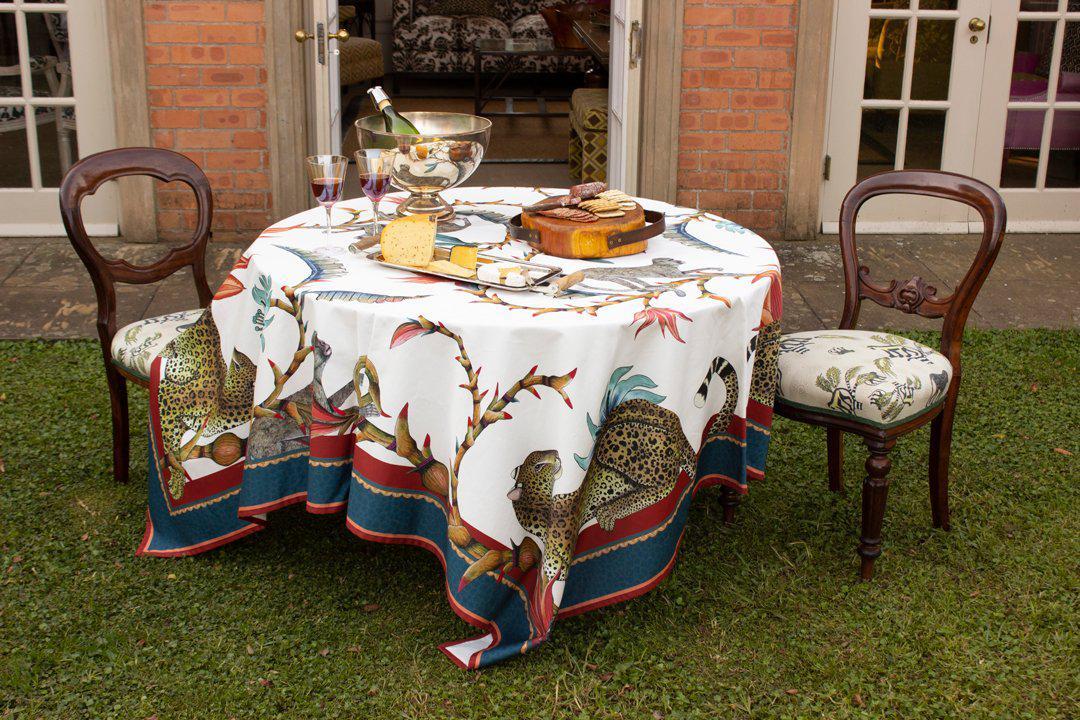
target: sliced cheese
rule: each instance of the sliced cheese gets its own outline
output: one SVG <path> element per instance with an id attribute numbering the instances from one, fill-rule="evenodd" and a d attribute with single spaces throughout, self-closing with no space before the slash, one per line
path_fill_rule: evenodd
<path id="1" fill-rule="evenodd" d="M 475 272 L 478 260 L 478 247 L 462 245 L 452 247 L 450 250 L 449 261 L 472 272 Z"/>
<path id="2" fill-rule="evenodd" d="M 380 241 L 382 256 L 387 263 L 417 267 L 423 267 L 432 261 L 434 256 L 436 229 L 436 222 L 431 215 L 415 215 L 398 218 L 388 223 L 381 232 Z"/>
<path id="3" fill-rule="evenodd" d="M 476 274 L 471 270 L 464 268 L 453 262 L 445 260 L 436 260 L 429 263 L 425 266 L 427 270 L 444 274 L 458 276 L 456 277 L 471 278 Z"/>

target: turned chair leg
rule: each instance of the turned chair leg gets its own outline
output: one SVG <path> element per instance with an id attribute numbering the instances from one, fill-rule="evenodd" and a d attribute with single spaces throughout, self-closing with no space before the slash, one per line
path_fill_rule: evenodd
<path id="1" fill-rule="evenodd" d="M 833 492 L 843 492 L 843 433 L 838 429 L 826 428 L 827 442 L 828 472 L 829 490 Z"/>
<path id="2" fill-rule="evenodd" d="M 929 467 L 929 485 L 933 526 L 945 530 L 950 530 L 950 514 L 948 500 L 949 466 L 951 451 L 951 439 L 956 397 L 951 391 L 941 412 L 931 423 Z"/>
<path id="3" fill-rule="evenodd" d="M 107 376 L 111 405 L 113 440 L 113 460 L 114 478 L 117 482 L 126 483 L 129 478 L 129 425 L 127 391 L 126 379 L 110 366 L 107 366 Z"/>
<path id="4" fill-rule="evenodd" d="M 862 525 L 858 552 L 861 557 L 861 579 L 865 581 L 872 578 L 875 559 L 881 554 L 882 539 L 881 534 L 889 482 L 888 474 L 891 468 L 891 461 L 887 454 L 895 444 L 895 439 L 883 440 L 867 439 L 866 443 L 871 453 L 865 464 L 867 475 L 864 481 L 862 495 Z"/>
<path id="5" fill-rule="evenodd" d="M 720 503 L 722 507 L 723 517 L 723 524 L 730 525 L 734 524 L 736 508 L 738 508 L 740 501 L 738 494 L 732 489 L 725 486 L 720 486 Z"/>

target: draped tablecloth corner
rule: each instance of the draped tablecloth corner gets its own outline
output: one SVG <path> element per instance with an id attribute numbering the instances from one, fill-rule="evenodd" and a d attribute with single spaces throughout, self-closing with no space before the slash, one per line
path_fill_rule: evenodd
<path id="1" fill-rule="evenodd" d="M 518 188 L 462 188 L 450 193 L 458 218 L 440 226 L 439 245 L 471 243 L 490 251 L 584 271 L 585 281 L 564 297 L 511 293 L 384 268 L 347 249 L 371 212 L 366 199 L 342 203 L 332 234 L 324 236 L 316 209 L 269 227 L 243 255 L 202 316 L 170 343 L 151 368 L 148 526 L 138 554 L 166 557 L 201 553 L 262 529 L 268 512 L 298 502 L 314 513 L 344 512 L 348 530 L 370 541 L 418 545 L 436 554 L 445 569 L 447 599 L 456 613 L 483 634 L 439 646 L 461 668 L 478 668 L 524 652 L 548 638 L 554 620 L 644 594 L 673 568 L 693 494 L 702 487 L 719 483 L 739 493 L 763 476 L 771 426 L 781 310 L 780 273 L 775 253 L 762 238 L 714 215 L 643 199 L 642 205 L 665 212 L 669 228 L 641 255 L 601 261 L 574 261 L 542 256 L 505 236 L 508 217 L 554 190 Z"/>

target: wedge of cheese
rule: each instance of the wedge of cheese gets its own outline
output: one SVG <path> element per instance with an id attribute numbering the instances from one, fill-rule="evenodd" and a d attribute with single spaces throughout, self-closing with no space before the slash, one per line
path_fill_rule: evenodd
<path id="1" fill-rule="evenodd" d="M 398 218 L 388 223 L 381 232 L 380 241 L 382 257 L 387 263 L 417 267 L 423 267 L 429 264 L 434 256 L 436 229 L 436 221 L 430 215 L 415 215 Z"/>
<path id="2" fill-rule="evenodd" d="M 458 276 L 456 277 L 470 278 L 474 277 L 475 273 L 453 262 L 445 260 L 435 260 L 426 266 L 427 270 L 444 274 Z"/>
<path id="3" fill-rule="evenodd" d="M 449 261 L 472 272 L 475 272 L 478 260 L 478 247 L 462 245 L 452 247 L 450 250 Z"/>

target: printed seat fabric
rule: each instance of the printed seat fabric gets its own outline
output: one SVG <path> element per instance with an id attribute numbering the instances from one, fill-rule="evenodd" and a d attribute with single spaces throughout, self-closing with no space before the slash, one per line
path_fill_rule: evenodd
<path id="1" fill-rule="evenodd" d="M 196 309 L 143 319 L 124 326 L 114 335 L 111 346 L 111 354 L 113 363 L 131 375 L 148 383 L 151 365 L 168 343 L 197 320 L 202 313 L 203 309 Z"/>
<path id="2" fill-rule="evenodd" d="M 945 400 L 953 372 L 951 364 L 944 355 L 913 340 L 887 332 L 850 330 L 821 330 L 786 334 L 780 340 L 778 399 L 793 406 L 853 420 L 878 428 L 893 427 L 928 412 Z"/>
<path id="3" fill-rule="evenodd" d="M 384 69 L 382 45 L 378 42 L 369 38 L 353 37 L 340 44 L 340 85 L 346 86 L 375 79 L 383 76 Z"/>
<path id="4" fill-rule="evenodd" d="M 571 123 L 568 153 L 571 177 L 578 182 L 606 181 L 608 153 L 607 146 L 607 127 L 608 93 L 607 89 L 579 88 L 573 92 L 571 100 Z"/>
<path id="5" fill-rule="evenodd" d="M 480 38 L 531 40 L 552 38 L 551 32 L 539 11 L 541 7 L 554 3 L 550 0 L 495 0 L 488 11 L 477 14 L 451 14 L 442 3 L 432 0 L 394 0 L 393 37 L 393 70 L 402 73 L 468 73 L 474 70 L 473 43 Z M 591 67 L 589 58 L 580 56 L 566 57 L 531 55 L 514 58 L 513 71 L 522 73 L 585 72 Z M 503 60 L 487 56 L 482 63 L 484 72 L 496 72 L 503 68 Z"/>

